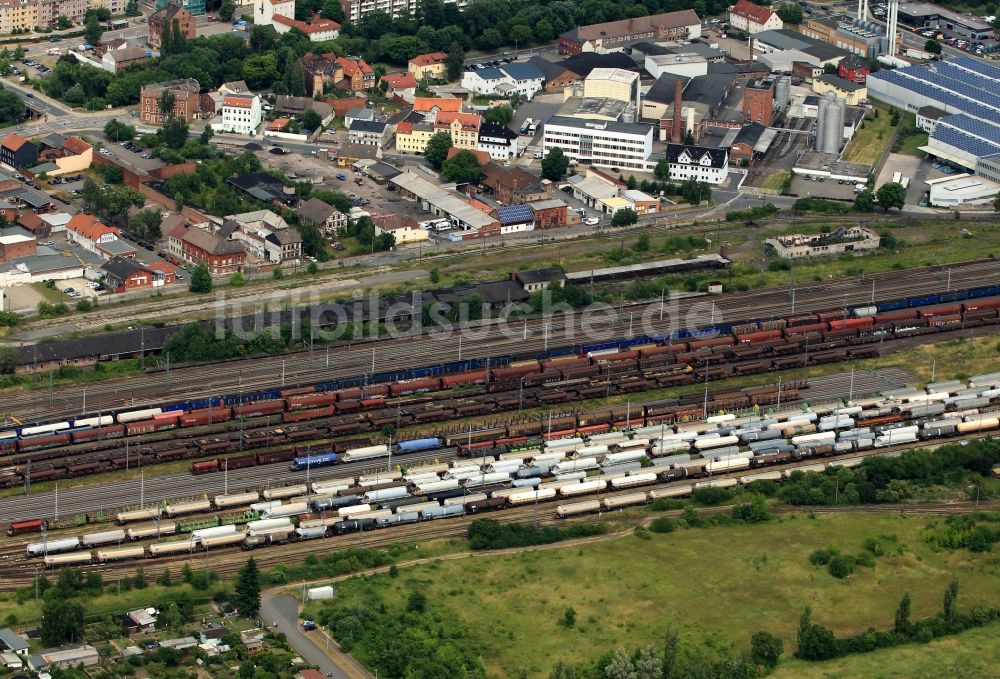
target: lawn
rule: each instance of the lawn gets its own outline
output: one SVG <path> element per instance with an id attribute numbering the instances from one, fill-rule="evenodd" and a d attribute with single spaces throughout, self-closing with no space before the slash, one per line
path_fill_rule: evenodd
<path id="1" fill-rule="evenodd" d="M 760 188 L 780 191 L 786 179 L 791 173 L 783 172 L 779 172 L 768 175 L 760 184 Z"/>
<path id="2" fill-rule="evenodd" d="M 928 143 L 929 135 L 925 132 L 920 132 L 922 133 L 909 135 L 903 138 L 899 153 L 913 156 L 921 158 L 925 157 L 926 153 L 918 149 Z"/>
<path id="3" fill-rule="evenodd" d="M 911 645 L 819 663 L 814 663 L 792 660 L 782 664 L 777 671 L 770 675 L 771 679 L 842 679 L 853 678 L 876 679 L 911 679 L 915 677 L 926 679 L 946 679 L 996 676 L 996 659 L 997 639 L 1000 634 L 1000 622 L 985 627 L 973 629 L 956 636 L 939 639 L 925 645 Z"/>
<path id="4" fill-rule="evenodd" d="M 858 129 L 844 151 L 842 160 L 849 162 L 876 165 L 886 147 L 892 139 L 893 129 L 891 125 L 891 117 L 887 110 L 877 107 L 878 119 L 867 115 L 862 127 Z"/>
<path id="5" fill-rule="evenodd" d="M 901 516 L 867 515 L 796 515 L 762 525 L 683 530 L 642 540 L 630 535 L 590 545 L 468 560 L 438 562 L 404 569 L 396 579 L 382 575 L 341 584 L 338 605 L 379 605 L 358 595 L 363 588 L 380 593 L 385 606 L 402 609 L 410 592 L 420 589 L 443 621 L 457 619 L 473 631 L 480 656 L 491 676 L 512 676 L 523 666 L 531 677 L 547 676 L 558 659 L 591 667 L 600 656 L 618 648 L 633 649 L 649 643 L 659 643 L 668 625 L 680 629 L 684 640 L 699 644 L 710 638 L 717 648 L 746 649 L 751 635 L 762 628 L 782 637 L 787 652 L 794 651 L 797 620 L 806 605 L 813 607 L 813 619 L 842 635 L 860 632 L 870 626 L 891 627 L 895 609 L 904 592 L 911 592 L 913 618 L 929 616 L 940 610 L 942 593 L 954 573 L 961 581 L 960 606 L 967 610 L 975 603 L 998 606 L 993 559 L 964 551 L 935 554 L 920 538 L 928 519 Z M 862 568 L 843 582 L 809 563 L 808 556 L 815 549 L 834 546 L 844 552 L 858 553 L 866 537 L 895 534 L 902 553 L 879 557 L 873 569 Z M 577 624 L 571 629 L 560 623 L 567 607 L 575 608 Z"/>

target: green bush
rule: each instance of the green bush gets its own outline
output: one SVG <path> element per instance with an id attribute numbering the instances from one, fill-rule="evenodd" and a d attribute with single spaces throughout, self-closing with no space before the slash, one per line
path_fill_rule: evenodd
<path id="1" fill-rule="evenodd" d="M 817 549 L 810 554 L 809 560 L 812 565 L 819 566 L 827 565 L 835 554 L 837 553 L 836 550 L 830 549 Z"/>
<path id="2" fill-rule="evenodd" d="M 852 574 L 857 566 L 857 562 L 855 558 L 849 555 L 837 554 L 830 559 L 828 565 L 828 572 L 834 577 L 841 579 L 845 578 Z"/>
<path id="3" fill-rule="evenodd" d="M 657 517 L 649 524 L 649 530 L 656 533 L 670 533 L 674 531 L 676 526 L 674 520 L 668 517 Z"/>

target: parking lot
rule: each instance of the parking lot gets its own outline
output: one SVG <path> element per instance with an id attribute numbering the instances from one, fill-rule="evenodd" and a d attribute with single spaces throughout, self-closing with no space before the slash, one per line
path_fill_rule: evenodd
<path id="1" fill-rule="evenodd" d="M 802 176 L 796 175 L 793 179 L 791 189 L 792 194 L 801 197 L 812 197 L 838 200 L 853 201 L 856 195 L 854 183 L 841 183 L 840 181 L 827 178 L 820 180 L 807 180 Z"/>
<path id="2" fill-rule="evenodd" d="M 104 145 L 104 153 L 98 152 L 108 157 L 113 157 L 134 168 L 137 168 L 147 172 L 154 169 L 164 166 L 164 163 L 143 150 L 139 146 L 129 142 L 113 143 L 109 142 Z"/>

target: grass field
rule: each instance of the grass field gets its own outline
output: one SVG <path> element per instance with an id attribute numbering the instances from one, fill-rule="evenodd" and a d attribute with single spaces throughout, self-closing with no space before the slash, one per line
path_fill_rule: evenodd
<path id="1" fill-rule="evenodd" d="M 996 677 L 997 639 L 1000 635 L 1000 622 L 972 630 L 956 636 L 939 639 L 925 645 L 911 645 L 819 663 L 811 663 L 795 660 L 784 663 L 769 678 L 774 679 L 895 679 L 943 679 Z"/>
<path id="2" fill-rule="evenodd" d="M 781 189 L 786 179 L 790 173 L 784 172 L 779 172 L 770 175 L 765 178 L 763 182 L 761 182 L 760 187 L 764 189 L 779 190 Z"/>
<path id="3" fill-rule="evenodd" d="M 403 608 L 410 592 L 420 589 L 443 620 L 458 619 L 474 631 L 480 654 L 491 676 L 512 676 L 523 666 L 532 677 L 546 676 L 558 659 L 591 666 L 603 653 L 659 642 L 667 626 L 676 626 L 686 641 L 739 652 L 747 648 L 751 634 L 763 628 L 782 637 L 789 655 L 794 649 L 797 621 L 805 605 L 813 608 L 813 619 L 842 635 L 860 632 L 870 626 L 891 627 L 894 611 L 904 592 L 911 592 L 914 618 L 932 615 L 940 608 L 942 592 L 954 573 L 961 581 L 960 606 L 970 608 L 974 602 L 995 606 L 1000 602 L 996 587 L 997 565 L 995 558 L 963 552 L 935 554 L 919 537 L 928 521 L 922 518 L 866 514 L 787 517 L 767 524 L 678 531 L 643 541 L 631 535 L 585 546 L 429 564 L 403 570 L 396 579 L 379 575 L 365 580 L 390 608 Z M 808 555 L 817 548 L 830 547 L 857 554 L 866 537 L 895 534 L 903 554 L 879 557 L 874 569 L 862 569 L 842 582 L 808 563 Z M 339 588 L 341 604 L 358 600 L 361 581 L 348 581 Z M 560 622 L 567 606 L 576 609 L 576 626 L 569 629 Z"/>
<path id="4" fill-rule="evenodd" d="M 880 158 L 882 153 L 892 138 L 893 130 L 891 124 L 891 117 L 886 109 L 876 107 L 878 119 L 868 115 L 863 123 L 864 127 L 858 129 L 844 151 L 842 159 L 847 162 L 875 165 Z"/>
<path id="5" fill-rule="evenodd" d="M 921 158 L 925 157 L 925 152 L 919 150 L 919 147 L 927 144 L 929 136 L 927 133 L 912 134 L 904 138 L 900 147 L 899 153 L 913 156 Z"/>

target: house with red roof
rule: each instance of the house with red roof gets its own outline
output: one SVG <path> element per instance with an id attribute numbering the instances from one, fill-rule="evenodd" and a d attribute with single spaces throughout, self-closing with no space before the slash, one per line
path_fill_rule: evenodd
<path id="1" fill-rule="evenodd" d="M 426 78 L 431 79 L 443 79 L 447 77 L 447 67 L 445 62 L 448 55 L 443 52 L 433 52 L 415 56 L 408 61 L 408 72 L 418 81 Z"/>
<path id="2" fill-rule="evenodd" d="M 417 80 L 410 71 L 405 73 L 399 73 L 387 74 L 382 77 L 382 82 L 387 83 L 387 91 L 398 96 L 403 96 L 407 94 L 413 95 L 417 85 Z"/>
<path id="3" fill-rule="evenodd" d="M 740 0 L 729 10 L 729 22 L 730 26 L 750 34 L 754 34 L 762 31 L 779 29 L 783 28 L 783 23 L 779 16 L 771 9 L 746 0 Z"/>
<path id="4" fill-rule="evenodd" d="M 36 176 L 43 173 L 49 176 L 57 176 L 67 174 L 76 174 L 89 168 L 93 162 L 93 146 L 76 136 L 63 137 L 57 134 L 50 134 L 38 140 L 37 144 L 38 152 L 38 161 L 42 163 L 31 168 L 31 173 Z"/>
<path id="5" fill-rule="evenodd" d="M 222 124 L 213 124 L 212 127 L 218 131 L 237 134 L 250 135 L 255 134 L 263 119 L 263 112 L 261 98 L 256 94 L 247 92 L 243 93 L 229 94 L 223 97 L 222 106 Z"/>
<path id="6" fill-rule="evenodd" d="M 305 34 L 311 42 L 321 42 L 335 39 L 339 37 L 341 26 L 338 22 L 313 15 L 308 22 L 295 20 L 294 18 L 277 14 L 272 17 L 272 25 L 278 34 L 285 34 L 294 28 Z"/>
<path id="7" fill-rule="evenodd" d="M 441 112 L 449 112 L 456 113 L 461 111 L 462 107 L 462 100 L 457 98 L 417 97 L 416 97 L 413 104 L 413 112 L 428 114 L 436 111 Z"/>
<path id="8" fill-rule="evenodd" d="M 343 80 L 336 85 L 342 89 L 357 92 L 363 92 L 368 89 L 372 89 L 378 85 L 378 76 L 367 62 L 360 57 L 338 57 L 336 61 L 343 73 Z"/>
<path id="9" fill-rule="evenodd" d="M 120 232 L 118 228 L 106 225 L 99 221 L 95 216 L 84 213 L 78 213 L 71 218 L 67 224 L 67 241 L 78 246 L 107 260 L 119 257 L 126 259 L 134 259 L 137 254 L 135 248 L 120 240 Z"/>
<path id="10" fill-rule="evenodd" d="M 36 164 L 38 151 L 37 147 L 27 139 L 15 133 L 10 133 L 0 143 L 0 162 L 12 168 L 24 168 L 31 167 Z"/>

